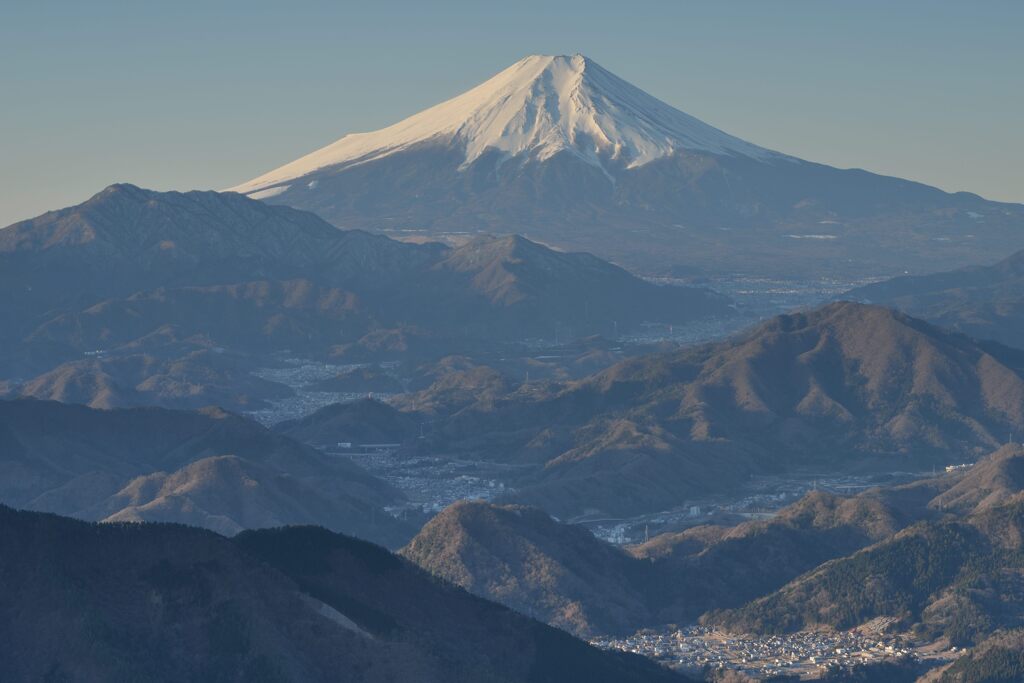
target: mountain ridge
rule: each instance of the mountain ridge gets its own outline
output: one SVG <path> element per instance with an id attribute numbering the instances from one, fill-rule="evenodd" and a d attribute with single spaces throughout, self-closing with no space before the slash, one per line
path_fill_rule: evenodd
<path id="1" fill-rule="evenodd" d="M 427 438 L 432 447 L 450 454 L 464 448 L 496 460 L 538 465 L 540 469 L 515 483 L 515 501 L 540 507 L 557 516 L 570 518 L 590 509 L 625 515 L 668 509 L 692 494 L 737 485 L 753 474 L 828 467 L 861 471 L 880 467 L 929 468 L 972 453 L 979 457 L 997 447 L 1010 431 L 1024 427 L 1024 370 L 1019 353 L 1002 346 L 987 346 L 885 308 L 843 302 L 777 317 L 729 340 L 625 360 L 582 380 L 484 396 L 475 403 L 459 403 Z M 430 396 L 419 396 L 416 405 L 431 405 Z"/>
<path id="2" fill-rule="evenodd" d="M 1019 251 L 993 264 L 915 276 L 904 276 L 859 287 L 847 293 L 848 297 L 890 306 L 941 325 L 981 339 L 990 339 L 1019 348 L 1024 346 L 1024 251 Z"/>
<path id="3" fill-rule="evenodd" d="M 485 313 L 500 316 L 500 308 L 516 303 L 491 294 L 487 287 L 525 285 L 524 276 L 546 277 L 529 291 L 533 311 L 543 304 L 541 294 L 557 299 L 564 291 L 546 292 L 552 281 L 580 278 L 575 297 L 586 287 L 600 287 L 601 296 L 621 290 L 636 306 L 665 306 L 665 299 L 677 294 L 678 316 L 687 317 L 687 305 L 698 315 L 728 313 L 727 299 L 702 289 L 655 286 L 589 254 L 557 252 L 519 237 L 480 237 L 455 249 L 436 243 L 412 244 L 358 230 L 338 230 L 310 213 L 259 202 L 231 193 L 195 192 L 155 192 L 128 185 L 114 185 L 83 203 L 15 224 L 0 231 L 0 284 L 22 296 L 9 298 L 0 309 L 11 318 L 6 334 L 31 334 L 41 325 L 36 341 L 54 342 L 45 333 L 60 333 L 60 315 L 78 315 L 63 326 L 73 329 L 95 318 L 117 315 L 132 324 L 148 301 L 163 306 L 160 322 L 175 321 L 176 311 L 166 306 L 173 298 L 209 296 L 261 306 L 276 300 L 294 311 L 330 307 L 334 316 L 366 315 L 367 306 L 384 325 L 403 321 L 423 325 L 446 315 L 445 324 L 469 323 L 453 318 L 436 300 L 449 296 L 459 307 L 496 308 Z M 65 277 L 42 277 L 41 272 L 62 273 Z M 191 300 L 182 304 L 189 309 L 202 308 Z M 76 277 L 76 287 L 67 286 L 69 277 Z M 595 318 L 601 311 L 596 305 L 590 310 Z"/>
<path id="4" fill-rule="evenodd" d="M 247 376 L 251 369 L 278 366 L 283 356 L 341 363 L 434 357 L 503 344 L 511 347 L 532 339 L 563 339 L 635 329 L 648 320 L 670 324 L 736 315 L 729 299 L 704 288 L 657 285 L 586 253 L 559 252 L 520 237 L 479 236 L 460 246 L 407 243 L 359 230 L 339 230 L 310 213 L 259 202 L 237 194 L 204 192 L 164 193 L 116 184 L 83 203 L 0 229 L 0 287 L 11 294 L 0 301 L 0 395 L 25 395 L 72 400 L 104 407 L 156 404 L 172 407 L 196 407 L 214 402 L 250 411 L 293 390 Z"/>

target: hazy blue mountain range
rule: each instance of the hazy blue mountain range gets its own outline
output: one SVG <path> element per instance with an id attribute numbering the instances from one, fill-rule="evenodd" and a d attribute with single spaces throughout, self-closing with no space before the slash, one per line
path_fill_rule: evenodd
<path id="1" fill-rule="evenodd" d="M 918 276 L 905 276 L 854 289 L 848 293 L 850 297 L 896 308 L 939 325 L 982 339 L 992 339 L 1017 348 L 1024 348 L 1024 251 L 1020 251 L 990 266 L 975 266 L 951 271 Z"/>
<path id="2" fill-rule="evenodd" d="M 217 403 L 238 410 L 257 408 L 288 390 L 249 376 L 249 370 L 276 353 L 356 363 L 380 356 L 440 355 L 536 338 L 553 339 L 629 330 L 648 320 L 671 324 L 734 314 L 727 299 L 706 289 L 656 286 L 589 254 L 557 252 L 517 236 L 479 237 L 456 249 L 439 244 L 408 244 L 358 230 L 339 230 L 311 214 L 255 201 L 236 194 L 152 192 L 129 185 L 113 185 L 82 204 L 0 229 L 0 285 L 10 294 L 0 304 L 0 393 L 77 401 L 101 407 L 153 404 L 189 408 Z"/>

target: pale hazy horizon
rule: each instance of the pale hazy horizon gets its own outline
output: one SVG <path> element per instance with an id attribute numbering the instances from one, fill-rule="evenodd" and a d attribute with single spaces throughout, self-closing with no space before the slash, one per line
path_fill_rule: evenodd
<path id="1" fill-rule="evenodd" d="M 529 53 L 581 53 L 667 103 L 747 141 L 809 160 L 841 167 L 858 167 L 1003 201 L 1024 201 L 1024 136 L 1018 131 L 1024 112 L 1020 71 L 1024 48 L 1017 36 L 1024 14 L 1020 3 L 868 2 L 847 5 L 801 2 L 775 3 L 564 3 L 555 9 L 533 1 L 486 8 L 466 1 L 427 5 L 387 2 L 356 10 L 319 2 L 298 6 L 262 2 L 144 6 L 102 1 L 88 4 L 62 3 L 8 9 L 0 33 L 0 150 L 0 226 L 81 201 L 115 181 L 158 189 L 220 189 L 240 183 L 350 133 L 379 129 L 470 88 Z"/>

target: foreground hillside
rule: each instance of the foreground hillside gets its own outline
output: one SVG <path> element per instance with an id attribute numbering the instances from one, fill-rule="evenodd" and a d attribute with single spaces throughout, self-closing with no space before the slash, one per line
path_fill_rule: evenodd
<path id="1" fill-rule="evenodd" d="M 5 644 L 5 656 L 0 659 L 0 678 L 5 680 L 288 681 L 466 681 L 661 681 L 684 680 L 640 657 L 598 651 L 568 635 L 438 581 L 380 547 L 311 527 L 245 533 L 232 540 L 200 530 L 174 525 L 97 525 L 39 513 L 21 512 L 0 506 L 0 570 L 6 585 L 19 587 L 0 600 L 0 636 Z"/>
<path id="2" fill-rule="evenodd" d="M 540 465 L 517 483 L 516 500 L 538 506 L 563 518 L 591 511 L 625 515 L 667 509 L 695 493 L 736 485 L 754 474 L 801 469 L 849 471 L 922 469 L 981 456 L 999 446 L 1008 433 L 1024 431 L 1024 358 L 1006 347 L 984 345 L 884 308 L 841 302 L 806 312 L 779 316 L 732 340 L 627 360 L 578 382 L 521 387 L 456 406 L 431 436 L 432 447 L 443 453 L 463 450 L 506 462 Z M 431 404 L 430 396 L 420 396 L 414 407 Z"/>

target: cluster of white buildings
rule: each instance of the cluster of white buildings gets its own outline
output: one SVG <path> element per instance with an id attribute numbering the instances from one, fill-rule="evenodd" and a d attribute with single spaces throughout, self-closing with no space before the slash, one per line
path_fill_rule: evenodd
<path id="1" fill-rule="evenodd" d="M 786 674 L 814 679 L 833 667 L 867 664 L 914 655 L 914 650 L 897 637 L 865 634 L 857 632 L 800 632 L 782 635 L 762 636 L 724 634 L 701 626 L 661 631 L 644 630 L 626 638 L 601 637 L 593 640 L 592 644 L 607 649 L 617 649 L 644 655 L 676 669 L 695 672 L 710 668 L 729 668 L 757 678 Z"/>

